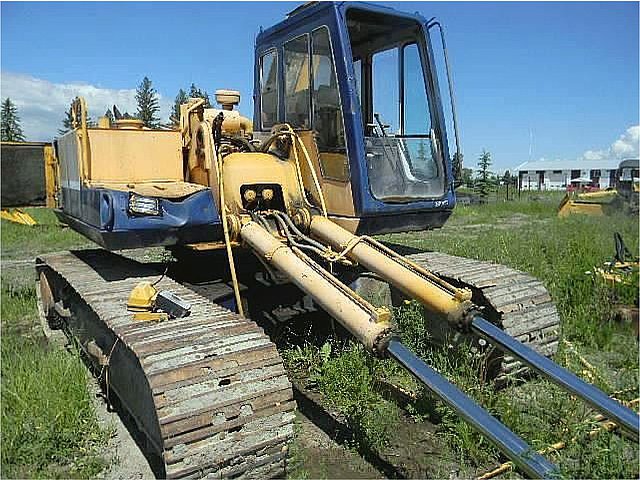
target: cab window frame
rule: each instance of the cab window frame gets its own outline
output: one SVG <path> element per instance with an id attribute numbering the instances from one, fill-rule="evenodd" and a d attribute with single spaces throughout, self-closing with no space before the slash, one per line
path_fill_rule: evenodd
<path id="1" fill-rule="evenodd" d="M 279 123 L 280 113 L 280 72 L 279 53 L 277 48 L 271 47 L 261 53 L 259 62 L 260 68 L 260 77 L 259 81 L 260 91 L 260 126 L 262 130 L 268 129 Z M 264 58 L 271 54 L 275 55 L 272 66 L 273 64 L 276 68 L 275 77 L 275 91 L 276 95 L 275 108 L 275 118 L 273 124 L 269 125 L 265 124 L 263 119 L 264 109 L 263 99 L 264 63 Z"/>

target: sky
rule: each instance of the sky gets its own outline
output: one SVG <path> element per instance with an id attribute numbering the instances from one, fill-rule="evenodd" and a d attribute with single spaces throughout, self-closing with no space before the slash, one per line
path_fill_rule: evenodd
<path id="1" fill-rule="evenodd" d="M 445 27 L 455 87 L 465 165 L 473 166 L 484 148 L 492 154 L 494 170 L 510 169 L 530 159 L 585 159 L 637 157 L 640 138 L 639 100 L 639 2 L 394 2 L 384 4 L 403 11 L 418 12 L 428 18 L 437 16 Z M 26 3 L 0 2 L 0 97 L 10 97 L 17 106 L 28 139 L 46 141 L 55 136 L 70 100 L 77 94 L 85 96 L 94 119 L 115 102 L 121 111 L 135 112 L 135 88 L 146 74 L 159 92 L 162 118 L 166 120 L 177 91 L 194 83 L 211 93 L 218 88 L 238 89 L 242 95 L 240 110 L 252 117 L 253 48 L 258 29 L 280 22 L 299 2 L 112 2 Z"/>

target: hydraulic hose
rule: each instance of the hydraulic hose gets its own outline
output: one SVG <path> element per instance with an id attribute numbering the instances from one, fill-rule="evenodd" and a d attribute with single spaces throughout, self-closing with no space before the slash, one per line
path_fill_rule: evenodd
<path id="1" fill-rule="evenodd" d="M 227 219 L 227 212 L 224 193 L 223 168 L 223 163 L 224 161 L 220 153 L 216 151 L 217 165 L 218 182 L 220 209 L 220 214 L 222 222 L 225 244 L 231 277 L 235 300 L 237 305 L 237 312 L 244 317 L 244 312 L 241 299 L 233 255 Z"/>
<path id="2" fill-rule="evenodd" d="M 286 245 L 255 220 L 241 226 L 240 235 L 258 256 L 281 272 L 308 294 L 329 314 L 354 335 L 369 351 L 381 356 L 388 355 L 396 360 L 428 388 L 501 449 L 526 475 L 536 478 L 550 478 L 557 474 L 556 467 L 535 451 L 525 442 L 401 344 L 393 334 L 388 318 L 332 275 L 303 254 L 295 245 Z M 291 237 L 285 221 L 278 216 L 273 215 L 283 228 L 286 236 Z"/>
<path id="3" fill-rule="evenodd" d="M 346 250 L 350 247 L 347 257 L 357 261 L 370 270 L 376 273 L 409 296 L 421 302 L 429 310 L 445 316 L 457 327 L 471 330 L 499 348 L 517 357 L 525 363 L 563 388 L 581 398 L 606 416 L 637 437 L 639 433 L 640 417 L 630 409 L 609 398 L 604 392 L 580 379 L 572 373 L 518 341 L 480 316 L 469 298 L 462 296 L 463 292 L 442 284 L 442 280 L 438 280 L 429 272 L 424 272 L 397 258 L 383 246 L 355 241 L 359 238 L 324 218 L 314 215 L 311 224 L 311 232 L 315 237 Z"/>

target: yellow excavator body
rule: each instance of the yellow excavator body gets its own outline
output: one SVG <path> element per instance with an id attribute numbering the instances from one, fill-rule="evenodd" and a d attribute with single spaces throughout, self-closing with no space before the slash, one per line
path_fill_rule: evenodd
<path id="1" fill-rule="evenodd" d="M 98 128 L 88 127 L 85 101 L 77 98 L 72 106 L 75 128 L 58 139 L 66 216 L 77 230 L 105 245 L 176 246 L 199 243 L 198 231 L 211 230 L 202 249 L 221 247 L 227 251 L 216 263 L 201 255 L 181 279 L 174 271 L 157 279 L 157 267 L 103 250 L 87 250 L 41 256 L 36 263 L 43 292 L 68 328 L 94 363 L 108 367 L 108 384 L 131 414 L 152 450 L 162 458 L 163 477 L 269 478 L 283 476 L 288 445 L 294 433 L 295 405 L 291 386 L 277 348 L 257 323 L 283 307 L 299 311 L 293 296 L 326 312 L 373 355 L 394 360 L 498 447 L 526 476 L 555 479 L 559 469 L 402 344 L 390 312 L 395 300 L 409 298 L 424 306 L 427 328 L 440 321 L 459 337 L 472 337 L 487 355 L 498 355 L 497 369 L 517 373 L 531 367 L 638 436 L 638 416 L 550 360 L 558 345 L 558 314 L 545 287 L 527 275 L 499 265 L 446 256 L 437 274 L 421 260 L 408 259 L 367 235 L 441 227 L 456 203 L 450 175 L 452 160 L 444 134 L 446 123 L 435 114 L 433 127 L 423 132 L 391 131 L 373 108 L 375 82 L 365 81 L 358 98 L 350 71 L 357 58 L 370 58 L 387 48 L 398 48 L 402 65 L 416 65 L 415 70 L 397 77 L 397 87 L 413 77 L 438 109 L 440 97 L 425 87 L 436 84 L 436 66 L 429 52 L 430 28 L 443 30 L 438 22 L 377 7 L 312 2 L 301 9 L 294 31 L 303 33 L 291 40 L 291 19 L 260 34 L 256 53 L 261 73 L 256 82 L 256 113 L 253 122 L 232 109 L 240 100 L 239 93 L 228 89 L 215 92 L 221 109 L 205 108 L 204 99 L 190 99 L 180 107 L 180 127 L 173 130 L 145 129 L 137 119 L 119 119 L 114 128 L 102 118 Z M 379 304 L 359 293 L 359 283 L 380 284 L 390 299 Z M 321 15 L 350 32 L 351 40 L 332 35 Z M 612 193 L 573 200 L 600 207 Z M 397 106 L 430 118 L 417 101 Z M 353 49 L 332 48 L 332 40 L 352 43 Z M 283 45 L 286 60 L 272 61 L 280 50 L 272 46 Z M 371 61 L 362 61 L 365 78 L 371 78 Z M 198 282 L 200 273 L 213 276 L 214 283 Z M 511 337 L 508 328 L 519 328 L 518 338 Z M 322 65 L 327 75 L 314 74 Z M 263 311 L 263 303 L 278 302 Z M 363 117 L 353 114 L 362 105 Z"/>

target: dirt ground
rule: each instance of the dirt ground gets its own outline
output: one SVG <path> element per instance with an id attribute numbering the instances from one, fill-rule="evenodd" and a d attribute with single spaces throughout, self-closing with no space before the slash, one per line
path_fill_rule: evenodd
<path id="1" fill-rule="evenodd" d="M 99 425 L 113 432 L 102 454 L 107 461 L 109 468 L 103 471 L 97 478 L 107 480 L 150 480 L 156 478 L 146 458 L 117 412 L 109 408 L 103 392 L 97 381 L 92 376 L 91 387 L 91 392 Z"/>
<path id="2" fill-rule="evenodd" d="M 312 387 L 307 386 L 305 379 L 292 377 L 294 388 L 294 396 L 298 404 L 298 425 L 293 450 L 293 462 L 291 476 L 296 477 L 296 461 L 301 460 L 309 478 L 351 479 L 356 478 L 431 478 L 442 477 L 444 471 L 449 479 L 458 478 L 459 470 L 457 464 L 450 459 L 441 456 L 444 447 L 435 434 L 435 426 L 427 421 L 416 422 L 408 415 L 401 417 L 398 425 L 390 437 L 388 445 L 381 451 L 358 451 L 354 445 L 354 434 L 340 415 L 327 406 L 325 399 Z"/>

